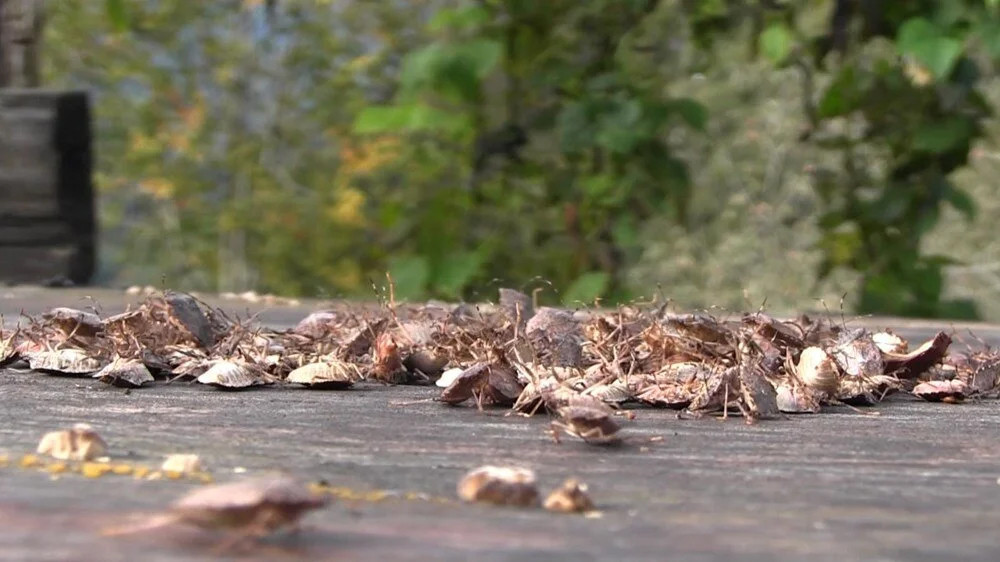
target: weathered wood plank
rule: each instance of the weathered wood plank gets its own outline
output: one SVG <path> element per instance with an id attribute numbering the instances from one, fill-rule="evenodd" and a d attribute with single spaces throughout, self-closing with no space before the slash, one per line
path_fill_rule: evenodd
<path id="1" fill-rule="evenodd" d="M 548 417 L 503 416 L 504 410 L 451 407 L 428 401 L 439 389 L 364 385 L 347 392 L 317 392 L 278 387 L 249 392 L 224 392 L 181 383 L 161 383 L 128 393 L 91 381 L 0 371 L 0 445 L 13 461 L 33 450 L 43 433 L 88 420 L 108 441 L 114 459 L 156 467 L 166 453 L 198 453 L 219 482 L 235 479 L 234 468 L 253 474 L 282 469 L 353 492 L 359 500 L 337 502 L 308 516 L 299 534 L 275 537 L 240 555 L 243 560 L 749 560 L 997 560 L 997 483 L 999 403 L 991 400 L 958 405 L 921 403 L 900 395 L 876 408 L 882 416 L 864 416 L 843 408 L 746 426 L 740 418 L 681 420 L 671 411 L 636 408 L 637 419 L 624 424 L 628 442 L 618 448 L 597 448 L 570 439 L 556 445 L 545 433 Z M 0 548 L 12 559 L 76 560 L 81 552 L 99 560 L 215 560 L 212 549 L 226 537 L 176 527 L 124 537 L 101 537 L 99 529 L 132 521 L 131 514 L 157 511 L 199 484 L 182 480 L 146 480 L 110 475 L 94 479 L 23 469 L 14 461 L 0 471 L 4 485 L 0 501 Z M 586 482 L 601 514 L 599 518 L 465 504 L 456 500 L 455 485 L 464 472 L 484 463 L 513 464 L 536 470 L 543 494 L 570 476 Z M 39 310 L 84 301 L 76 290 L 58 301 L 15 300 L 6 307 L 13 319 L 21 308 Z M 991 344 L 1000 340 L 996 326 L 980 332 Z"/>
<path id="2" fill-rule="evenodd" d="M 0 221 L 0 247 L 7 246 L 28 246 L 73 245 L 73 232 L 69 225 L 59 220 L 34 220 L 26 221 L 14 219 Z"/>
<path id="3" fill-rule="evenodd" d="M 11 216 L 29 218 L 59 218 L 61 214 L 59 195 L 57 169 L 36 168 L 15 170 L 7 169 L 0 169 L 0 216 Z"/>
<path id="4" fill-rule="evenodd" d="M 0 244 L 5 244 L 7 254 L 14 248 L 23 253 L 30 244 L 32 252 L 11 259 L 26 259 L 32 265 L 23 271 L 0 269 L 0 281 L 35 282 L 57 276 L 67 277 L 77 283 L 86 283 L 94 271 L 96 250 L 96 217 L 92 180 L 93 159 L 90 144 L 91 130 L 88 100 L 86 92 L 27 89 L 0 89 L 0 224 L 12 225 L 0 232 Z M 12 226 L 18 221 L 40 220 L 44 222 L 31 227 Z M 47 260 L 53 262 L 47 266 L 41 263 Z M 52 246 L 41 251 L 48 243 Z"/>

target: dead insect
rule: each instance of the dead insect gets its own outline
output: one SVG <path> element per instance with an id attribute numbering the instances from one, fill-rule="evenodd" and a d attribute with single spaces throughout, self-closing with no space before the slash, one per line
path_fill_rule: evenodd
<path id="1" fill-rule="evenodd" d="M 269 375 L 259 368 L 242 360 L 216 360 L 210 363 L 210 367 L 195 380 L 200 383 L 210 385 L 224 389 L 240 389 L 254 386 L 270 384 L 274 382 L 274 378 Z"/>
<path id="2" fill-rule="evenodd" d="M 322 362 L 308 364 L 295 369 L 288 374 L 285 382 L 300 384 L 311 389 L 345 389 L 351 387 L 361 376 L 356 366 L 352 364 L 333 359 L 329 359 Z"/>
<path id="3" fill-rule="evenodd" d="M 105 530 L 103 534 L 109 536 L 146 531 L 176 523 L 180 523 L 207 529 L 221 529 L 237 532 L 232 541 L 223 544 L 228 547 L 241 540 L 263 537 L 283 528 L 296 526 L 302 517 L 310 511 L 323 507 L 329 503 L 329 498 L 313 493 L 308 487 L 289 477 L 260 477 L 223 484 L 212 485 L 196 489 L 171 504 L 167 512 L 138 525 Z"/>
<path id="4" fill-rule="evenodd" d="M 529 469 L 517 467 L 504 467 L 487 465 L 473 470 L 466 474 L 459 482 L 457 488 L 458 495 L 462 500 L 470 502 L 483 502 L 498 505 L 529 507 L 537 506 L 539 502 L 539 495 L 536 485 L 535 473 Z"/>
<path id="5" fill-rule="evenodd" d="M 558 419 L 551 423 L 551 435 L 558 444 L 560 431 L 582 439 L 588 444 L 601 445 L 612 445 L 621 443 L 621 438 L 617 434 L 620 429 L 618 423 L 614 420 L 612 411 L 606 407 L 602 408 L 582 405 L 573 405 L 561 408 L 557 412 Z"/>
<path id="6" fill-rule="evenodd" d="M 107 445 L 104 441 L 90 425 L 85 423 L 78 423 L 68 430 L 49 432 L 42 437 L 36 450 L 38 454 L 47 455 L 60 460 L 90 461 L 106 455 Z"/>
<path id="7" fill-rule="evenodd" d="M 376 380 L 389 384 L 404 384 L 408 378 L 408 372 L 403 364 L 399 350 L 395 340 L 388 331 L 384 331 L 375 340 L 375 363 L 373 369 L 373 376 Z"/>
<path id="8" fill-rule="evenodd" d="M 145 365 L 140 360 L 117 357 L 102 369 L 92 376 L 107 384 L 114 386 L 126 388 L 137 388 L 147 383 L 153 382 L 154 378 Z"/>
<path id="9" fill-rule="evenodd" d="M 25 354 L 31 369 L 43 373 L 61 375 L 87 375 L 98 371 L 104 367 L 104 362 L 96 358 L 90 356 L 84 351 L 73 348 L 63 348 L 54 350 L 30 352 Z"/>
<path id="10" fill-rule="evenodd" d="M 570 478 L 565 481 L 562 486 L 553 491 L 546 499 L 543 505 L 546 510 L 568 513 L 574 513 L 593 511 L 595 507 L 593 502 L 587 493 L 588 489 L 587 485 L 580 482 L 574 478 Z"/>
<path id="11" fill-rule="evenodd" d="M 918 384 L 912 391 L 914 395 L 931 402 L 958 403 L 964 401 L 968 391 L 968 386 L 963 382 L 959 380 L 933 380 Z"/>

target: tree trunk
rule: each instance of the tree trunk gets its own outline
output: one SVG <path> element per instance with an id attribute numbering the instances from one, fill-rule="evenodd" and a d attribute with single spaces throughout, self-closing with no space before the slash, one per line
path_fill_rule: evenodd
<path id="1" fill-rule="evenodd" d="M 40 77 L 39 54 L 44 22 L 43 0 L 0 0 L 0 87 L 31 88 L 40 86 Z"/>

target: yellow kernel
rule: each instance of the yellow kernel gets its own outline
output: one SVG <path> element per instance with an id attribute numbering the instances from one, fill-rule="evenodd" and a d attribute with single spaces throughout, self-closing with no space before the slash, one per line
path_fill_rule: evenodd
<path id="1" fill-rule="evenodd" d="M 134 467 L 128 464 L 116 464 L 111 466 L 111 472 L 116 475 L 128 475 L 133 473 Z"/>
<path id="2" fill-rule="evenodd" d="M 111 470 L 110 465 L 105 463 L 90 462 L 86 462 L 81 465 L 81 472 L 84 477 L 91 478 L 97 478 L 102 476 Z"/>
<path id="3" fill-rule="evenodd" d="M 66 472 L 69 468 L 65 462 L 54 462 L 45 467 L 47 471 L 54 474 L 58 474 Z"/>
<path id="4" fill-rule="evenodd" d="M 9 459 L 7 455 L 0 455 L 0 468 L 5 468 L 7 467 L 9 463 Z"/>
<path id="5" fill-rule="evenodd" d="M 183 476 L 183 472 L 179 471 L 171 470 L 166 470 L 162 472 L 167 478 L 176 480 L 181 478 Z"/>
<path id="6" fill-rule="evenodd" d="M 211 474 L 207 473 L 199 473 L 195 476 L 199 481 L 205 484 L 209 484 L 214 482 L 214 479 Z"/>
<path id="7" fill-rule="evenodd" d="M 142 466 L 138 466 L 134 468 L 133 473 L 134 477 L 141 479 L 146 477 L 150 472 L 150 468 Z"/>
<path id="8" fill-rule="evenodd" d="M 31 454 L 24 454 L 20 460 L 20 466 L 24 468 L 31 468 L 36 467 L 41 465 L 41 461 L 38 456 Z"/>

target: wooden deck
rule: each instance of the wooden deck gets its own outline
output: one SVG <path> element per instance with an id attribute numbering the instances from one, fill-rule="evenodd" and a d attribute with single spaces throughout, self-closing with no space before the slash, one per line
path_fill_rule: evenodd
<path id="1" fill-rule="evenodd" d="M 566 440 L 555 445 L 544 432 L 548 420 L 418 401 L 436 395 L 435 388 L 363 386 L 351 391 L 315 391 L 272 388 L 229 393 L 180 382 L 125 392 L 94 381 L 9 371 L 0 373 L 0 451 L 13 460 L 33 449 L 44 432 L 86 420 L 108 440 L 113 457 L 156 466 L 168 452 L 197 452 L 218 481 L 272 469 L 283 469 L 348 490 L 360 499 L 340 501 L 308 516 L 298 537 L 274 537 L 259 551 L 244 553 L 240 559 L 267 560 L 994 560 L 1000 557 L 998 542 L 1000 484 L 1000 403 L 930 404 L 900 396 L 874 409 L 880 416 L 865 416 L 843 409 L 746 426 L 740 418 L 680 420 L 669 410 L 636 409 L 637 419 L 625 425 L 626 446 L 609 449 Z M 197 484 L 172 480 L 146 481 L 113 474 L 90 480 L 74 473 L 56 478 L 41 471 L 9 465 L 0 470 L 0 560 L 208 560 L 218 536 L 176 528 L 128 537 L 103 538 L 96 532 L 134 513 L 155 511 Z M 602 514 L 596 518 L 463 504 L 455 496 L 455 484 L 466 471 L 484 463 L 516 464 L 537 470 L 543 494 L 571 475 L 587 483 Z M 71 294 L 42 291 L 0 300 L 0 313 L 60 304 L 73 305 Z M 274 324 L 294 322 L 301 309 L 271 309 Z M 1000 329 L 982 326 L 976 332 L 993 342 L 1000 341 Z M 934 325 L 909 324 L 901 333 L 919 335 Z M 112 292 L 101 295 L 109 310 Z"/>

